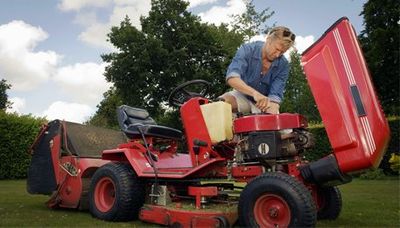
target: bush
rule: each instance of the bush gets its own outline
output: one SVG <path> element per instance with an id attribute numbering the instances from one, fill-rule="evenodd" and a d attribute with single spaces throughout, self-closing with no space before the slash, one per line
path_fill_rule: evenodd
<path id="1" fill-rule="evenodd" d="M 400 148 L 400 138 L 399 134 L 400 128 L 400 116 L 390 117 L 389 116 L 388 121 L 391 133 L 391 139 L 389 143 L 388 147 L 379 167 L 385 174 L 398 175 L 399 173 L 392 170 L 389 162 L 392 153 L 399 154 Z M 322 157 L 330 153 L 331 153 L 332 149 L 328 138 L 325 129 L 321 123 L 314 123 L 310 124 L 309 131 L 314 134 L 315 140 L 315 146 L 304 154 L 306 158 L 311 161 L 317 160 Z"/>
<path id="2" fill-rule="evenodd" d="M 394 172 L 396 172 L 398 175 L 400 172 L 400 155 L 393 153 L 392 153 L 390 158 L 388 162 L 389 162 L 391 170 Z"/>
<path id="3" fill-rule="evenodd" d="M 310 124 L 309 128 L 310 132 L 314 135 L 315 139 L 315 143 L 314 147 L 310 149 L 304 154 L 307 160 L 312 161 L 318 160 L 318 159 L 323 157 L 326 155 L 330 154 L 332 151 L 332 149 L 328 138 L 325 129 L 322 124 L 318 123 L 319 124 L 313 123 L 315 124 Z"/>
<path id="4" fill-rule="evenodd" d="M 369 169 L 369 170 L 359 176 L 360 179 L 371 180 L 381 180 L 386 178 L 385 174 L 382 169 Z"/>
<path id="5" fill-rule="evenodd" d="M 10 114 L 0 111 L 0 179 L 11 179 L 26 178 L 28 168 L 30 160 L 30 155 L 28 154 L 28 150 L 34 140 L 36 135 L 40 129 L 40 126 L 46 121 L 43 119 L 35 118 L 29 115 L 20 116 L 16 114 Z"/>
<path id="6" fill-rule="evenodd" d="M 391 165 L 389 162 L 392 153 L 399 155 L 400 149 L 400 134 L 399 136 L 400 128 L 400 116 L 395 116 L 397 117 L 390 117 L 388 118 L 390 127 L 391 135 L 391 139 L 390 141 L 386 152 L 379 167 L 380 168 L 382 169 L 385 174 L 390 175 L 399 175 L 399 172 L 397 172 L 391 169 Z"/>

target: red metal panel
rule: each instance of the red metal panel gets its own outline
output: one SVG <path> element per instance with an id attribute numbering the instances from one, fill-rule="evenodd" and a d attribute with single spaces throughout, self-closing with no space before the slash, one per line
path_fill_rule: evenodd
<path id="1" fill-rule="evenodd" d="M 191 175 L 198 176 L 200 175 L 205 176 L 221 176 L 221 175 L 226 176 L 226 173 L 223 173 L 221 167 L 225 162 L 225 158 L 213 158 L 195 167 L 191 167 L 191 156 L 183 154 L 176 155 L 175 157 L 169 157 L 161 154 L 158 160 L 154 162 L 154 163 L 157 168 L 158 177 L 163 178 L 184 178 Z M 132 142 L 130 146 L 124 145 L 127 147 L 110 150 L 104 150 L 101 159 L 115 161 L 128 161 L 132 166 L 139 177 L 154 177 L 155 175 L 154 170 L 144 154 L 146 150 L 144 146 L 138 143 Z M 220 175 L 219 175 L 219 170 L 221 170 Z"/>
<path id="2" fill-rule="evenodd" d="M 247 182 L 251 180 L 255 177 L 261 175 L 263 172 L 264 174 L 264 167 L 260 165 L 258 166 L 238 166 L 232 167 L 232 172 L 231 170 L 232 175 L 235 179 L 237 181 L 243 182 Z"/>
<path id="3" fill-rule="evenodd" d="M 212 145 L 210 137 L 208 133 L 207 127 L 202 114 L 201 110 L 200 105 L 208 103 L 208 100 L 203 98 L 197 97 L 191 99 L 183 105 L 180 110 L 182 120 L 185 130 L 188 148 L 192 159 L 193 167 L 204 163 L 208 161 L 212 158 L 218 158 L 221 156 L 211 148 Z M 196 156 L 193 148 L 194 144 L 194 140 L 199 140 L 207 143 L 207 146 L 203 146 L 199 147 L 199 151 Z"/>
<path id="4" fill-rule="evenodd" d="M 146 158 L 144 154 L 145 153 L 145 149 L 142 145 L 138 144 L 136 145 L 135 143 L 135 146 L 140 146 L 140 148 L 136 147 L 137 148 L 120 148 L 111 150 L 107 150 L 103 151 L 102 158 L 102 159 L 116 161 L 123 161 L 127 160 L 132 166 L 135 171 L 139 177 L 143 177 L 145 172 L 153 174 L 149 176 L 154 176 L 154 172 L 149 162 Z"/>
<path id="5" fill-rule="evenodd" d="M 93 168 L 97 168 L 102 166 L 111 161 L 109 161 L 96 158 L 82 158 L 74 156 L 63 156 L 60 160 L 60 168 L 64 163 L 69 163 L 76 168 L 78 172 L 77 172 L 76 176 L 70 175 L 63 169 L 60 169 L 60 173 L 63 177 L 63 181 L 60 184 L 59 194 L 60 202 L 59 206 L 65 208 L 78 208 L 80 201 L 83 189 L 83 176 L 88 169 Z"/>
<path id="6" fill-rule="evenodd" d="M 386 148 L 390 136 L 388 124 L 375 93 L 355 32 L 347 18 L 342 18 L 337 22 L 311 47 L 303 53 L 302 61 L 307 78 L 318 107 L 336 158 L 340 168 L 344 173 L 368 168 L 372 166 L 378 166 Z"/>
<path id="7" fill-rule="evenodd" d="M 195 196 L 196 205 L 196 209 L 200 209 L 201 207 L 201 201 L 202 197 L 211 196 L 217 196 L 218 194 L 218 188 L 215 186 L 189 186 L 188 189 L 188 195 L 193 196 Z"/>
<path id="8" fill-rule="evenodd" d="M 302 115 L 296 114 L 283 113 L 278 115 L 253 115 L 241 117 L 234 120 L 234 133 L 241 133 L 259 131 L 280 130 L 284 129 L 301 128 L 307 127 L 307 121 Z"/>
<path id="9" fill-rule="evenodd" d="M 53 139 L 53 141 L 51 145 L 51 154 L 53 163 L 53 167 L 56 179 L 57 185 L 60 184 L 63 179 L 65 174 L 61 173 L 60 164 L 60 159 L 59 161 L 60 156 L 61 140 L 62 135 L 56 135 Z"/>
<path id="10" fill-rule="evenodd" d="M 178 206 L 176 208 L 160 206 L 152 205 L 145 205 L 141 210 L 139 215 L 139 219 L 146 222 L 154 223 L 162 225 L 166 225 L 170 226 L 175 225 L 181 225 L 178 227 L 222 227 L 221 221 L 217 219 L 218 217 L 226 219 L 230 225 L 234 224 L 237 219 L 237 212 L 236 208 L 233 210 L 227 210 L 215 211 L 210 208 L 207 210 L 201 210 L 203 209 L 195 210 L 179 209 Z"/>

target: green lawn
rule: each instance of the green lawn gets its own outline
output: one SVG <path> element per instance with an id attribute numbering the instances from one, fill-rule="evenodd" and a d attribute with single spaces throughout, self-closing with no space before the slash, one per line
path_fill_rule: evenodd
<path id="1" fill-rule="evenodd" d="M 149 226 L 149 224 L 139 222 L 119 223 L 113 223 L 101 221 L 92 217 L 88 212 L 83 212 L 71 210 L 51 210 L 45 207 L 44 203 L 49 197 L 37 195 L 29 195 L 26 191 L 25 180 L 6 181 L 2 180 L 0 183 L 0 226 L 9 227 L 19 227 L 23 226 L 36 227 L 42 227 L 46 226 L 53 227 L 61 226 L 86 227 L 103 226 L 112 227 L 138 227 Z M 374 181 L 362 180 L 354 180 L 353 182 L 339 187 L 341 188 L 343 197 L 343 209 L 339 218 L 334 221 L 322 221 L 317 223 L 317 227 L 400 227 L 399 180 L 378 180 Z"/>

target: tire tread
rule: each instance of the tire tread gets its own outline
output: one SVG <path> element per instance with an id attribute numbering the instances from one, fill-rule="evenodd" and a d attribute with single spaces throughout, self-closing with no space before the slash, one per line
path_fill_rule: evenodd
<path id="1" fill-rule="evenodd" d="M 307 189 L 303 183 L 285 173 L 280 173 L 277 172 L 273 173 L 266 173 L 255 178 L 247 185 L 251 185 L 255 186 L 260 185 L 266 185 L 271 182 L 280 183 L 278 182 L 287 184 L 288 189 L 301 199 L 298 199 L 303 203 L 299 209 L 302 214 L 300 223 L 297 221 L 292 221 L 290 226 L 301 227 L 314 227 L 316 223 L 317 217 L 317 211 L 316 206 L 312 197 L 311 192 Z M 242 206 L 252 193 L 251 188 L 248 192 L 245 187 L 242 193 L 239 202 L 239 220 L 242 225 L 248 226 L 252 226 L 255 224 L 249 224 L 249 216 L 242 212 L 243 208 Z"/>
<path id="2" fill-rule="evenodd" d="M 99 168 L 95 173 L 92 179 L 89 196 L 89 208 L 92 215 L 98 218 L 109 221 L 128 221 L 136 219 L 138 216 L 139 211 L 144 202 L 144 195 L 145 195 L 143 183 L 138 178 L 136 174 L 129 164 L 125 163 L 115 163 L 111 162 Z M 105 176 L 108 176 L 112 178 L 115 183 L 119 196 L 115 200 L 115 204 L 109 212 L 103 213 L 97 210 L 95 207 L 93 196 L 94 189 L 98 180 Z"/>

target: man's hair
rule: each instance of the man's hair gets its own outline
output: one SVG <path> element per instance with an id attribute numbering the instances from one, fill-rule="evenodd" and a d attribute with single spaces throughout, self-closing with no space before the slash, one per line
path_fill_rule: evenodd
<path id="1" fill-rule="evenodd" d="M 268 35 L 267 39 L 275 40 L 279 39 L 278 40 L 284 41 L 283 42 L 286 48 L 289 48 L 293 46 L 295 41 L 296 35 L 292 32 L 291 32 L 289 28 L 282 26 L 278 26 L 273 28 L 268 32 Z"/>

